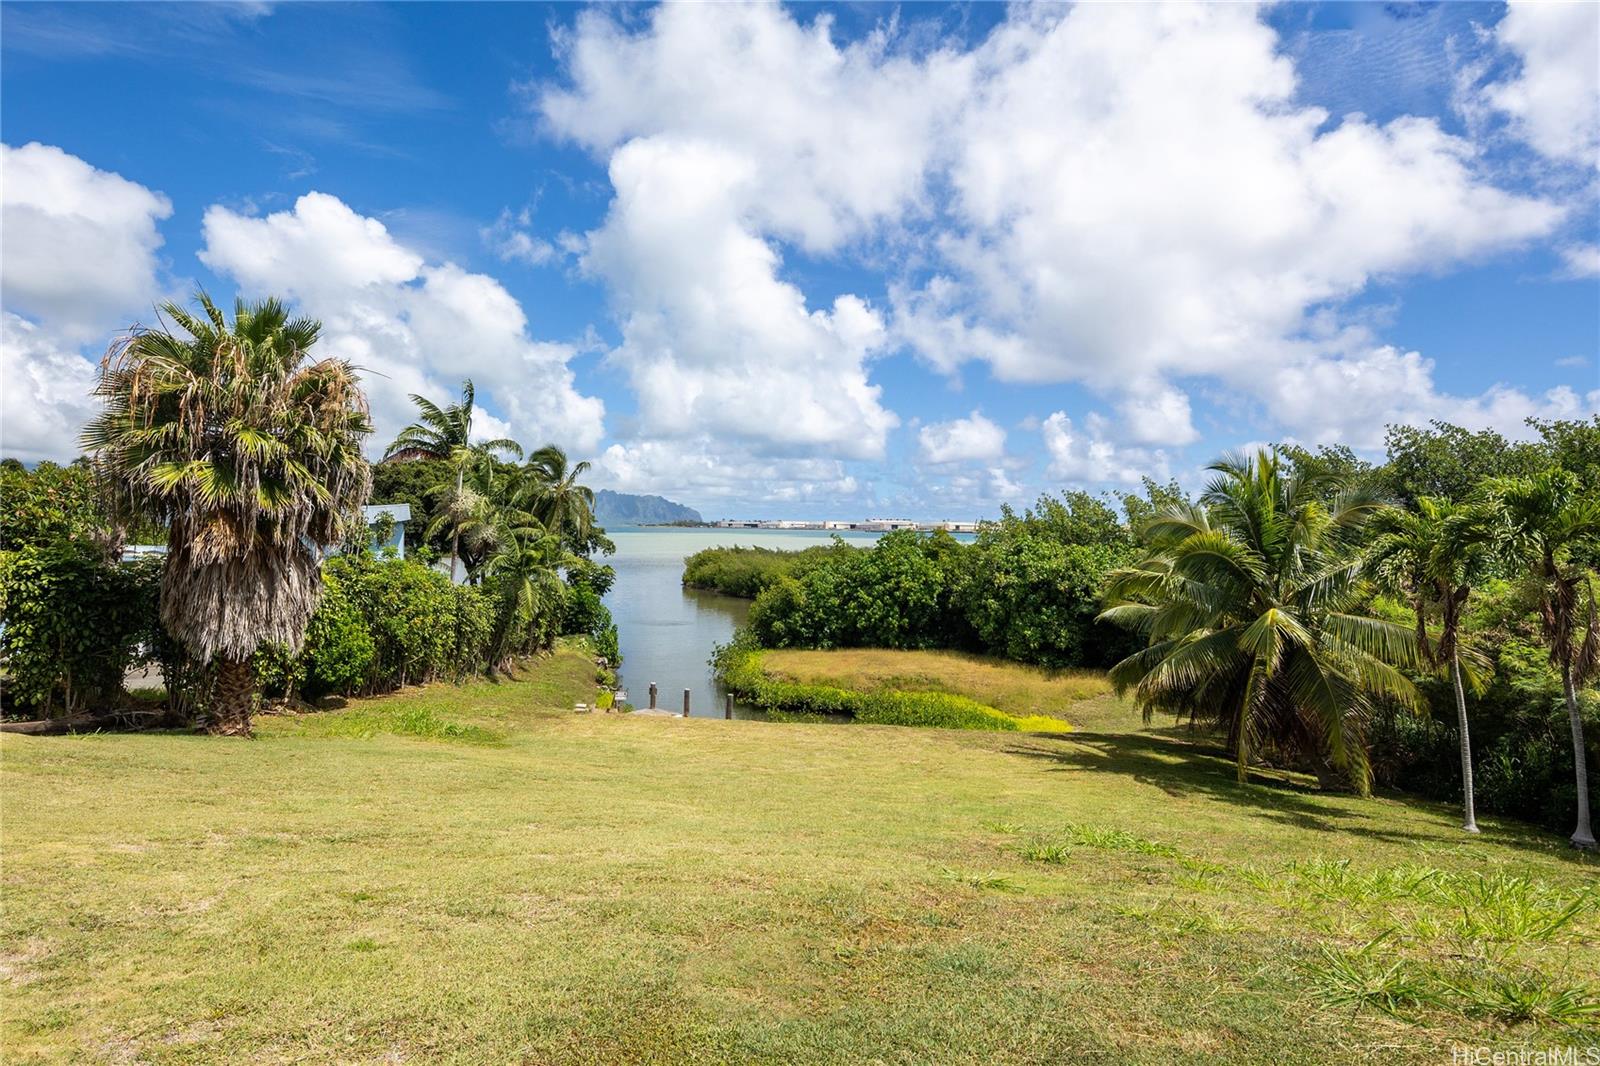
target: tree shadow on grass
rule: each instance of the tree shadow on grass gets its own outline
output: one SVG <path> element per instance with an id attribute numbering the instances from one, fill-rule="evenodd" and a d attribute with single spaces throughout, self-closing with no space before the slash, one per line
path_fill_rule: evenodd
<path id="1" fill-rule="evenodd" d="M 1222 747 L 1179 727 L 1141 732 L 1079 732 L 1066 735 L 1031 734 L 1029 745 L 1009 745 L 1006 752 L 1049 763 L 1051 772 L 1112 775 L 1157 788 L 1172 798 L 1198 796 L 1249 809 L 1260 817 L 1284 825 L 1321 832 L 1335 832 L 1404 845 L 1439 844 L 1454 846 L 1472 842 L 1453 827 L 1454 811 L 1438 803 L 1403 794 L 1381 793 L 1381 797 L 1424 813 L 1436 826 L 1390 829 L 1379 826 L 1380 811 L 1351 810 L 1341 804 L 1363 802 L 1350 794 L 1326 793 L 1298 781 L 1288 772 L 1252 769 L 1246 783 L 1237 782 L 1234 759 Z M 1535 827 L 1510 822 L 1503 831 L 1491 831 L 1494 842 L 1591 866 L 1595 859 L 1559 845 L 1563 842 Z"/>
<path id="2" fill-rule="evenodd" d="M 1057 738 L 1044 734 L 1032 736 L 1033 745 L 1007 748 L 1010 753 L 1051 763 L 1051 772 L 1104 774 L 1127 778 L 1158 789 L 1174 799 L 1197 795 L 1255 809 L 1272 820 L 1311 830 L 1353 829 L 1344 823 L 1361 816 L 1309 799 L 1314 791 L 1287 778 L 1253 770 L 1247 784 L 1236 781 L 1234 762 L 1218 749 L 1188 741 L 1142 733 L 1096 733 L 1080 732 Z M 1402 833 L 1385 838 L 1408 839 Z"/>

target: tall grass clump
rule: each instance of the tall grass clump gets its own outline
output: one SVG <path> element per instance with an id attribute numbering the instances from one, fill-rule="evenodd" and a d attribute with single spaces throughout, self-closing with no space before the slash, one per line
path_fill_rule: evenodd
<path id="1" fill-rule="evenodd" d="M 722 684 L 757 707 L 790 715 L 846 717 L 869 724 L 924 726 L 942 728 L 1001 731 L 1066 732 L 1071 727 L 1057 719 L 1041 716 L 1017 717 L 963 696 L 941 692 L 903 692 L 886 689 L 859 691 L 774 677 L 762 667 L 763 650 L 742 637 L 718 648 L 711 661 Z"/>

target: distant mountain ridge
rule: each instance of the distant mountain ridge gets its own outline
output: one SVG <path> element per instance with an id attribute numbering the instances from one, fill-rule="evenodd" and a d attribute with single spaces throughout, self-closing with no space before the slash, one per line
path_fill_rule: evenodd
<path id="1" fill-rule="evenodd" d="M 602 489 L 596 493 L 595 515 L 597 523 L 603 526 L 681 522 L 704 522 L 703 518 L 696 510 L 658 496 L 620 493 Z"/>

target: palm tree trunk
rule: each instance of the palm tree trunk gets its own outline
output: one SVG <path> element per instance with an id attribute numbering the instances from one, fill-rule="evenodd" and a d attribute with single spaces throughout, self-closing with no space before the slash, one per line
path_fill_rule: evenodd
<path id="1" fill-rule="evenodd" d="M 252 664 L 249 659 L 220 659 L 214 695 L 213 711 L 207 731 L 215 735 L 251 736 L 251 713 L 255 688 Z"/>
<path id="2" fill-rule="evenodd" d="M 450 574 L 452 585 L 456 584 L 459 532 L 458 525 L 452 532 L 451 553 L 451 563 Z M 463 485 L 464 470 L 458 466 L 456 490 L 456 498 L 459 500 Z"/>
<path id="3" fill-rule="evenodd" d="M 1595 849 L 1597 844 L 1591 828 L 1586 756 L 1581 715 L 1571 674 L 1571 663 L 1563 663 L 1563 685 L 1570 723 L 1573 744 L 1577 792 L 1577 825 L 1570 838 L 1574 847 L 1587 850 Z"/>
<path id="4" fill-rule="evenodd" d="M 1453 651 L 1451 665 L 1457 707 L 1464 804 L 1464 816 L 1463 829 L 1470 833 L 1479 833 L 1475 818 L 1475 804 L 1473 770 L 1469 734 L 1469 726 L 1458 654 Z"/>

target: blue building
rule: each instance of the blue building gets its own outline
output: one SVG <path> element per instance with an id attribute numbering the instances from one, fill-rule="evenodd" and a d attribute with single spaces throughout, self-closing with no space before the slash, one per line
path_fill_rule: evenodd
<path id="1" fill-rule="evenodd" d="M 381 554 L 385 548 L 393 548 L 397 557 L 403 558 L 405 554 L 405 527 L 411 516 L 409 504 L 405 503 L 367 505 L 362 508 L 363 518 L 369 527 L 374 527 L 374 551 Z M 376 527 L 385 515 L 393 521 L 393 527 L 389 538 L 381 544 L 376 541 Z"/>

